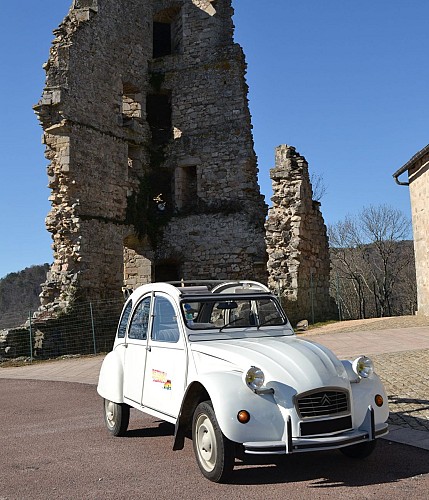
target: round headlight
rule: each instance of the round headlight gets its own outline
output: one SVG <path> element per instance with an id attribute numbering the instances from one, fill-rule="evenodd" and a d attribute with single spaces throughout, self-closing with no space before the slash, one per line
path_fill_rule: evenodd
<path id="1" fill-rule="evenodd" d="M 354 360 L 352 364 L 353 369 L 357 375 L 363 378 L 368 378 L 373 374 L 374 370 L 373 363 L 371 359 L 366 356 L 360 356 Z"/>
<path id="2" fill-rule="evenodd" d="M 244 380 L 247 386 L 253 391 L 255 391 L 263 386 L 265 378 L 263 371 L 259 368 L 252 366 L 248 370 L 244 375 Z"/>

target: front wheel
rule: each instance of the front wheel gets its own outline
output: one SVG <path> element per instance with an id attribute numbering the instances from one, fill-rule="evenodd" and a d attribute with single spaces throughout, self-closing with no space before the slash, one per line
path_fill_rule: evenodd
<path id="1" fill-rule="evenodd" d="M 362 459 L 368 457 L 374 450 L 377 444 L 376 440 L 360 443 L 342 448 L 340 450 L 343 454 L 351 458 Z"/>
<path id="2" fill-rule="evenodd" d="M 123 436 L 128 428 L 130 412 L 130 407 L 124 403 L 120 404 L 104 399 L 104 419 L 106 426 L 110 433 L 114 436 Z"/>
<path id="3" fill-rule="evenodd" d="M 193 447 L 197 462 L 202 473 L 205 477 L 214 482 L 225 482 L 231 474 L 233 469 L 235 460 L 234 443 L 224 436 L 218 424 L 212 405 L 209 400 L 198 405 L 193 416 L 192 429 Z"/>

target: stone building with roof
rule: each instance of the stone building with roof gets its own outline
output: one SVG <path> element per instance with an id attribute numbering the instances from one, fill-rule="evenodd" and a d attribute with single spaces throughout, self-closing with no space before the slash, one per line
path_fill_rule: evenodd
<path id="1" fill-rule="evenodd" d="M 416 268 L 417 288 L 418 314 L 421 315 L 429 316 L 429 206 L 428 202 L 429 198 L 429 144 L 415 154 L 412 158 L 393 174 L 395 181 L 400 185 L 405 186 L 409 186 L 412 214 L 412 220 L 414 240 L 414 247 Z M 408 175 L 408 181 L 401 181 L 400 177 L 406 174 Z"/>

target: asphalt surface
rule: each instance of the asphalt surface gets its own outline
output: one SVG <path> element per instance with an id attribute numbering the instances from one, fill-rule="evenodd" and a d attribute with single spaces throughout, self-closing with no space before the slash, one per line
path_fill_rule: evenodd
<path id="1" fill-rule="evenodd" d="M 223 485 L 211 483 L 202 476 L 195 462 L 191 443 L 188 439 L 183 451 L 172 452 L 173 426 L 133 411 L 127 437 L 115 438 L 108 435 L 102 420 L 101 401 L 92 385 L 60 382 L 2 379 L 0 385 L 2 430 L 0 464 L 0 500 L 33 499 L 195 499 L 200 498 L 218 500 L 222 498 L 249 499 L 308 499 L 327 498 L 426 499 L 429 488 L 429 451 L 381 440 L 373 454 L 367 460 L 357 461 L 346 458 L 339 451 L 299 454 L 279 459 L 276 464 L 258 463 L 245 465 L 237 464 L 230 484 Z"/>
<path id="2" fill-rule="evenodd" d="M 364 331 L 361 326 L 354 332 L 349 329 L 340 333 L 329 328 L 304 334 L 308 338 L 325 344 L 343 358 L 363 353 L 372 355 L 389 394 L 391 432 L 387 439 L 380 439 L 374 453 L 367 460 L 357 461 L 345 458 L 339 451 L 298 454 L 282 458 L 275 464 L 266 463 L 236 464 L 231 484 L 223 485 L 211 483 L 202 476 L 195 462 L 191 442 L 187 441 L 183 451 L 172 452 L 172 426 L 132 410 L 129 432 L 125 438 L 112 438 L 104 428 L 101 401 L 94 389 L 102 356 L 49 362 L 16 368 L 0 368 L 0 414 L 2 425 L 0 444 L 0 500 L 25 499 L 127 499 L 220 498 L 273 499 L 282 498 L 303 499 L 348 497 L 352 498 L 401 499 L 427 499 L 429 495 L 429 390 L 429 328 L 422 326 L 407 326 Z"/>

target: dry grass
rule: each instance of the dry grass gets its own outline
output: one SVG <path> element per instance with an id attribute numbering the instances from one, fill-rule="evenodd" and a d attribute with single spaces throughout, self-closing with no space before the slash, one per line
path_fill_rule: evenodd
<path id="1" fill-rule="evenodd" d="M 313 325 L 311 329 L 312 333 L 324 333 L 347 332 L 359 330 L 373 330 L 394 329 L 416 327 L 429 326 L 429 317 L 423 316 L 398 316 L 394 317 L 374 318 L 367 319 L 320 323 Z"/>

